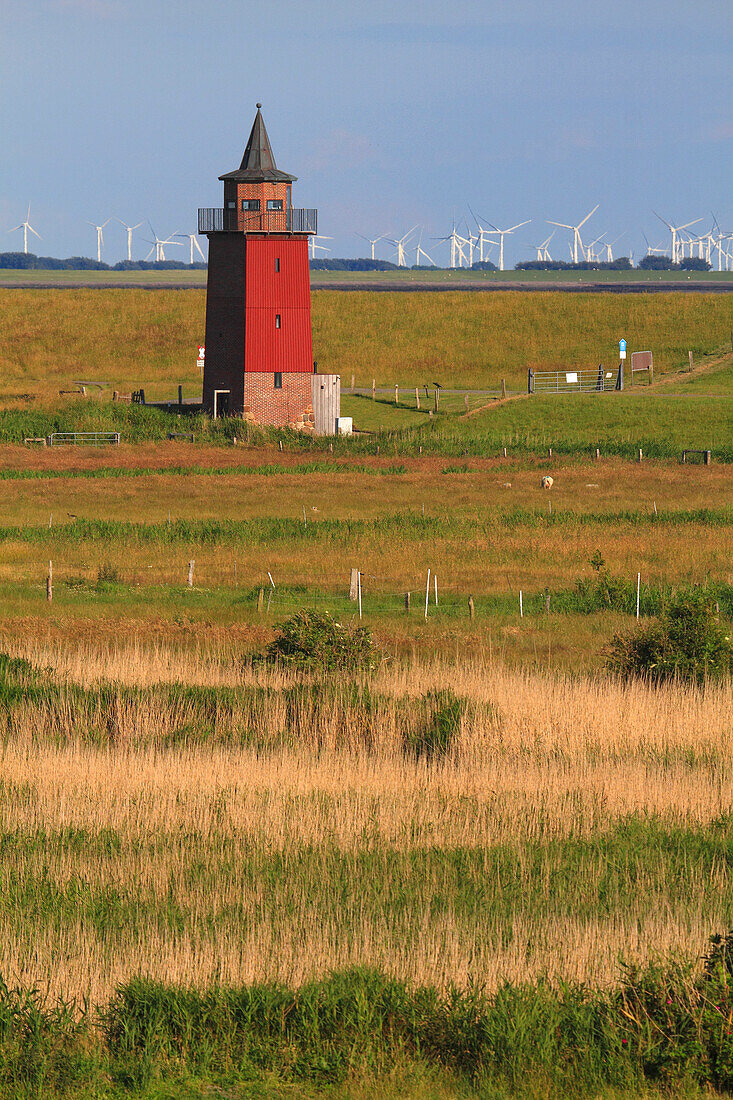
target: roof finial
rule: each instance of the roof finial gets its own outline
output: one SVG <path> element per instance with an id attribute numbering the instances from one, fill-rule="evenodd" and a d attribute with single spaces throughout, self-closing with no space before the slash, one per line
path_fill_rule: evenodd
<path id="1" fill-rule="evenodd" d="M 262 103 L 258 102 L 256 104 L 257 109 L 261 109 L 262 105 Z"/>

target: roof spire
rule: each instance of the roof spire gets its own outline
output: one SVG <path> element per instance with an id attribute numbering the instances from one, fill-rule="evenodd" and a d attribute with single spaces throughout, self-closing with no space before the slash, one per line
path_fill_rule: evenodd
<path id="1" fill-rule="evenodd" d="M 239 170 L 219 177 L 225 179 L 254 182 L 269 181 L 291 182 L 298 178 L 277 169 L 269 139 L 261 112 L 261 104 L 258 101 L 256 114 Z"/>

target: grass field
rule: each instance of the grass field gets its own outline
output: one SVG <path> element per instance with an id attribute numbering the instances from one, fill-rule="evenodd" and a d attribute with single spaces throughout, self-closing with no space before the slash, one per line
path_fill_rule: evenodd
<path id="1" fill-rule="evenodd" d="M 444 289 L 452 286 L 476 288 L 500 288 L 504 285 L 529 287 L 601 285 L 612 288 L 630 287 L 654 290 L 668 285 L 682 290 L 703 289 L 712 286 L 733 286 L 733 272 L 652 272 L 635 269 L 630 271 L 569 271 L 547 272 L 507 270 L 503 272 L 485 272 L 463 269 L 434 271 L 424 268 L 420 270 L 399 270 L 384 272 L 311 271 L 311 285 L 315 290 L 324 285 L 354 286 L 410 288 L 415 285 Z M 65 271 L 0 269 L 0 286 L 94 287 L 99 286 L 163 288 L 167 286 L 206 287 L 206 270 L 136 271 Z"/>
<path id="2" fill-rule="evenodd" d="M 657 376 L 687 366 L 689 349 L 699 358 L 729 348 L 733 319 L 733 294 L 639 296 L 538 294 L 446 295 L 323 291 L 313 297 L 314 354 L 322 373 L 339 372 L 346 388 L 354 374 L 356 384 L 412 387 L 435 380 L 448 387 L 469 389 L 498 388 L 503 377 L 511 389 L 526 390 L 527 369 L 569 369 L 616 363 L 619 336 L 624 335 L 631 349 L 653 349 Z M 143 386 L 149 399 L 174 399 L 179 382 L 188 398 L 200 395 L 201 381 L 196 364 L 196 347 L 204 341 L 204 292 L 109 291 L 0 290 L 1 398 L 6 403 L 15 395 L 31 393 L 37 400 L 57 402 L 59 389 L 72 389 L 74 380 L 98 381 L 125 392 Z"/>
<path id="3" fill-rule="evenodd" d="M 246 430 L 242 424 L 55 394 L 76 377 L 166 395 L 180 379 L 191 397 L 200 383 L 185 356 L 200 338 L 202 295 L 192 293 L 2 291 L 5 358 L 0 427 L 0 1096 L 192 1098 L 539 1098 L 707 1097 L 733 1088 L 733 996 L 727 976 L 710 988 L 699 960 L 710 935 L 733 926 L 733 683 L 623 683 L 604 668 L 612 636 L 634 629 L 638 574 L 642 626 L 677 592 L 702 585 L 724 623 L 733 619 L 733 462 L 729 296 L 315 295 L 320 368 L 401 385 L 401 403 L 345 393 L 342 407 L 368 435 L 332 441 Z M 523 379 L 528 357 L 551 364 L 562 333 L 577 365 L 622 332 L 654 347 L 658 384 L 599 397 L 497 399 L 444 395 L 438 414 L 416 409 L 410 380 L 468 378 L 476 390 Z M 293 671 L 259 659 L 285 617 L 306 607 L 329 611 L 349 626 L 368 626 L 380 650 L 376 670 L 356 675 Z M 22 446 L 25 435 L 116 425 L 124 443 L 104 449 Z M 683 447 L 714 450 L 712 466 L 678 461 Z M 347 592 L 352 568 L 362 571 L 362 617 Z M 442 346 L 456 349 L 442 376 L 435 367 Z M 166 438 L 184 425 L 195 432 L 194 444 Z M 45 598 L 49 561 L 53 562 L 53 601 Z"/>

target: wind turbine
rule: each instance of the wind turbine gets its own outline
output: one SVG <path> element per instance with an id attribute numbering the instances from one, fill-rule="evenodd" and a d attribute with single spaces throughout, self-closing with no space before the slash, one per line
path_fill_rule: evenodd
<path id="1" fill-rule="evenodd" d="M 87 222 L 88 226 L 97 230 L 97 263 L 101 264 L 101 247 L 104 242 L 105 244 L 105 234 L 102 233 L 102 229 L 109 224 L 112 219 L 108 217 L 107 221 L 103 221 L 100 226 L 95 226 L 94 220 Z"/>
<path id="2" fill-rule="evenodd" d="M 24 253 L 28 254 L 28 230 L 29 230 L 40 239 L 42 239 L 35 229 L 31 226 L 29 221 L 30 211 L 30 204 L 29 202 L 27 213 L 26 220 L 7 232 L 12 232 L 23 229 L 24 235 Z"/>
<path id="3" fill-rule="evenodd" d="M 579 263 L 578 256 L 579 251 L 583 255 L 583 247 L 580 232 L 582 227 L 596 211 L 600 204 L 597 204 L 577 226 L 571 225 L 564 223 L 558 223 L 549 219 L 547 223 L 560 227 L 567 228 L 573 230 L 574 236 L 571 251 L 572 259 L 575 264 Z"/>
<path id="4" fill-rule="evenodd" d="M 164 250 L 165 246 L 171 245 L 181 247 L 183 247 L 182 243 L 172 239 L 176 234 L 172 235 L 167 239 L 163 240 L 158 238 L 151 224 L 150 228 L 154 238 L 152 242 L 148 241 L 152 246 L 145 259 L 148 260 L 155 250 L 155 262 L 164 262 L 166 258 Z"/>
<path id="5" fill-rule="evenodd" d="M 498 234 L 500 239 L 499 246 L 499 270 L 504 271 L 504 237 L 519 228 L 530 223 L 531 219 L 529 219 L 513 226 L 505 230 L 498 229 L 493 223 L 489 223 L 494 231 Z"/>
<path id="6" fill-rule="evenodd" d="M 143 223 L 139 223 L 134 226 L 129 226 L 120 219 L 116 217 L 114 218 L 126 229 L 127 235 L 127 260 L 131 262 L 131 248 L 132 234 L 134 230 L 142 226 Z"/>
<path id="7" fill-rule="evenodd" d="M 422 249 L 421 245 L 422 235 L 422 231 L 421 231 L 419 240 L 417 245 L 416 258 L 416 266 L 420 267 L 420 258 L 421 254 L 431 266 L 435 266 L 434 262 L 430 256 Z"/>
<path id="8" fill-rule="evenodd" d="M 479 258 L 482 263 L 485 259 L 484 252 L 484 245 L 486 244 L 489 250 L 499 243 L 490 239 L 492 232 L 483 226 L 469 205 L 470 212 L 476 222 L 478 230 L 479 254 Z"/>
<path id="9" fill-rule="evenodd" d="M 598 262 L 600 258 L 594 251 L 594 246 L 606 236 L 606 232 L 604 232 L 587 246 L 585 250 L 585 256 L 587 261 L 592 263 L 594 262 Z"/>
<path id="10" fill-rule="evenodd" d="M 680 226 L 673 226 L 654 211 L 656 217 L 664 224 L 668 227 L 671 233 L 671 258 L 673 263 L 677 263 L 678 246 L 677 235 L 680 231 L 686 229 L 702 220 L 702 217 Z"/>
<path id="11" fill-rule="evenodd" d="M 184 234 L 180 233 L 174 235 L 189 240 L 190 244 L 190 264 L 193 265 L 194 261 L 194 246 L 204 262 L 207 261 L 198 242 L 197 238 L 197 234 Z"/>
<path id="12" fill-rule="evenodd" d="M 416 224 L 412 229 L 401 238 L 396 240 L 386 238 L 389 242 L 396 246 L 398 258 L 398 267 L 407 267 L 406 258 L 405 243 L 418 227 Z"/>
<path id="13" fill-rule="evenodd" d="M 375 261 L 375 246 L 381 239 L 385 239 L 385 235 L 381 235 L 374 239 L 370 239 L 360 234 L 357 234 L 360 238 L 366 241 L 370 244 L 371 248 L 371 259 Z"/>
<path id="14" fill-rule="evenodd" d="M 328 239 L 334 239 L 330 236 L 325 236 L 309 235 L 310 256 L 311 260 L 316 258 L 316 251 L 319 249 L 325 252 L 331 251 L 328 247 L 315 243 L 319 240 Z"/>
<path id="15" fill-rule="evenodd" d="M 613 262 L 613 248 L 620 239 L 625 235 L 625 231 L 617 237 L 613 242 L 607 242 L 602 246 L 606 251 L 606 262 L 611 263 Z"/>
<path id="16" fill-rule="evenodd" d="M 537 262 L 551 262 L 551 257 L 549 253 L 549 244 L 556 231 L 554 229 L 551 234 L 542 243 L 532 246 L 535 248 L 537 255 Z"/>

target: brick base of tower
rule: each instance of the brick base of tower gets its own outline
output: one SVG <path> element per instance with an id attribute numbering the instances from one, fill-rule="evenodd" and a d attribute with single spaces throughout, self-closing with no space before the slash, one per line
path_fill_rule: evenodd
<path id="1" fill-rule="evenodd" d="M 246 372 L 244 376 L 244 393 L 242 414 L 245 419 L 257 424 L 279 428 L 284 427 L 313 432 L 315 427 L 312 392 L 312 375 L 301 372 L 282 373 L 282 388 L 274 388 L 272 373 Z"/>
<path id="2" fill-rule="evenodd" d="M 264 234 L 260 236 L 238 232 L 209 233 L 209 245 L 203 402 L 206 411 L 242 416 L 264 426 L 313 428 L 311 378 L 313 372 L 308 253 L 307 237 L 290 234 Z"/>

